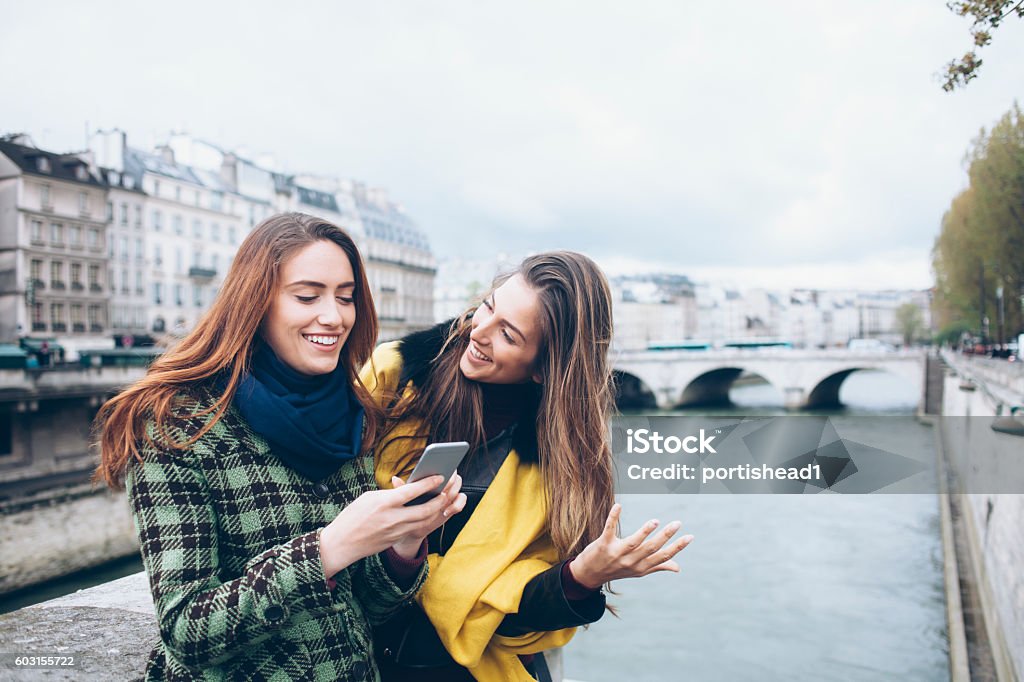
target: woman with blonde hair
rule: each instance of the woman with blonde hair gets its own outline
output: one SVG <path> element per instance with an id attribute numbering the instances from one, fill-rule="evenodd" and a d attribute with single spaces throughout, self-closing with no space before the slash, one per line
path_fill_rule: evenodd
<path id="1" fill-rule="evenodd" d="M 356 374 L 373 349 L 377 334 L 377 319 L 359 252 L 349 236 L 331 223 L 304 214 L 283 214 L 264 220 L 242 243 L 215 303 L 190 334 L 155 361 L 144 378 L 105 404 L 97 417 L 102 459 L 96 474 L 112 487 L 126 485 L 156 608 L 161 638 L 148 663 L 146 679 L 281 679 L 364 680 L 378 677 L 370 649 L 371 625 L 385 620 L 418 590 L 424 580 L 423 537 L 466 504 L 456 476 L 437 498 L 414 508 L 404 504 L 441 482 L 437 476 L 396 490 L 376 491 L 368 450 L 381 426 L 383 416 Z"/>
<path id="2" fill-rule="evenodd" d="M 430 441 L 468 441 L 473 449 L 459 467 L 468 501 L 465 511 L 428 536 L 430 574 L 416 601 L 378 630 L 376 649 L 384 680 L 545 680 L 544 660 L 535 653 L 566 644 L 578 626 L 598 620 L 606 608 L 601 587 L 612 580 L 680 569 L 672 559 L 693 537 L 672 538 L 681 526 L 675 521 L 657 533 L 654 519 L 625 539 L 616 537 L 620 508 L 614 501 L 609 421 L 613 407 L 613 382 L 608 356 L 612 334 L 611 296 L 604 275 L 587 256 L 562 250 L 526 258 L 513 274 L 498 278 L 479 306 L 450 322 L 379 347 L 363 373 L 364 381 L 388 416 L 375 455 L 379 486 L 400 486 Z"/>

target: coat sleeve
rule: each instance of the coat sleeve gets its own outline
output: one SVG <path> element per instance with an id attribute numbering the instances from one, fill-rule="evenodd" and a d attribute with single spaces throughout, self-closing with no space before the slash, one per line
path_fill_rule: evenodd
<path id="1" fill-rule="evenodd" d="M 145 569 L 148 574 L 162 640 L 170 653 L 188 667 L 202 667 L 217 664 L 273 635 L 297 613 L 340 611 L 346 606 L 328 588 L 320 558 L 318 532 L 308 533 L 273 547 L 248 561 L 238 578 L 222 581 L 216 518 L 207 481 L 188 451 L 170 451 L 148 444 L 142 448 L 143 462 L 132 462 L 126 482 Z M 201 439 L 192 449 L 204 447 Z"/>
<path id="2" fill-rule="evenodd" d="M 497 634 L 512 637 L 534 632 L 552 631 L 594 623 L 601 618 L 605 609 L 605 595 L 597 590 L 582 600 L 568 600 L 562 582 L 563 567 L 565 562 L 561 562 L 531 579 L 524 588 L 518 612 L 506 615 L 497 630 Z"/>
<path id="3" fill-rule="evenodd" d="M 388 571 L 381 554 L 374 554 L 359 561 L 352 568 L 352 591 L 362 606 L 367 619 L 374 626 L 382 624 L 406 604 L 411 602 L 427 577 L 428 571 L 427 562 L 423 561 L 410 584 L 405 590 Z M 363 460 L 361 474 L 369 485 L 373 486 L 373 460 L 368 457 Z"/>
<path id="4" fill-rule="evenodd" d="M 428 573 L 426 561 L 420 568 L 410 587 L 403 590 L 393 579 L 386 570 L 380 554 L 375 554 L 360 561 L 354 569 L 352 590 L 363 607 L 367 620 L 374 626 L 381 625 L 388 620 L 406 604 L 411 603 L 425 580 Z"/>

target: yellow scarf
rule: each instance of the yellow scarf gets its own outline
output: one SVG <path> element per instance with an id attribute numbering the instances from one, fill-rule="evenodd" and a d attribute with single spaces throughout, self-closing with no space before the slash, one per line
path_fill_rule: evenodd
<path id="1" fill-rule="evenodd" d="M 513 450 L 507 457 L 467 524 L 445 555 L 428 555 L 429 575 L 417 598 L 452 658 L 482 682 L 528 682 L 532 679 L 517 657 L 566 645 L 575 633 L 575 628 L 510 637 L 495 634 L 505 615 L 517 612 L 526 583 L 559 561 L 548 534 L 544 488 L 537 465 L 522 462 Z M 382 440 L 375 453 L 376 477 L 380 488 L 391 488 L 391 475 L 408 476 L 416 462 L 406 454 L 423 446 L 423 440 L 397 437 L 415 434 L 420 424 L 411 419 L 398 423 Z M 395 343 L 381 345 L 361 374 L 362 382 L 383 405 L 397 392 L 402 360 Z M 403 395 L 413 390 L 411 385 L 402 388 Z"/>

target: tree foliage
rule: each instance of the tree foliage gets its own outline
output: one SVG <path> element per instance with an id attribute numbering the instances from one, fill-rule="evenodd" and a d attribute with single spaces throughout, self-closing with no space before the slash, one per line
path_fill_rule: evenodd
<path id="1" fill-rule="evenodd" d="M 975 47 L 958 60 L 954 60 L 947 64 L 942 87 L 948 92 L 963 86 L 975 78 L 983 61 L 977 57 L 977 49 L 987 46 L 992 40 L 992 32 L 1006 19 L 1014 15 L 1024 19 L 1024 0 L 952 0 L 946 3 L 950 10 L 962 17 L 969 17 L 973 20 L 970 31 Z"/>
<path id="2" fill-rule="evenodd" d="M 921 310 L 918 306 L 913 303 L 908 302 L 901 305 L 895 312 L 895 321 L 903 339 L 904 346 L 911 346 L 919 337 L 924 328 Z"/>
<path id="3" fill-rule="evenodd" d="M 1017 104 L 997 122 L 988 134 L 983 129 L 967 154 L 969 185 L 953 199 L 942 220 L 940 233 L 933 248 L 933 267 L 936 278 L 936 315 L 939 328 L 960 321 L 968 323 L 976 334 L 993 338 L 999 334 L 999 304 L 997 292 L 1002 289 L 1005 322 L 1001 341 L 1023 331 L 1022 305 L 1024 301 L 1024 115 Z"/>

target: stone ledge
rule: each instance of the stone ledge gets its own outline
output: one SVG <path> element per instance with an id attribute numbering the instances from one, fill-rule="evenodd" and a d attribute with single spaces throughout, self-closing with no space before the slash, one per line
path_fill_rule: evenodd
<path id="1" fill-rule="evenodd" d="M 114 581 L 0 616 L 0 652 L 6 655 L 0 670 L 0 678 L 16 680 L 133 680 L 142 679 L 149 653 L 159 640 L 159 634 L 146 574 L 141 572 Z M 13 654 L 75 656 L 75 667 L 40 669 L 14 669 L 9 656 Z"/>

